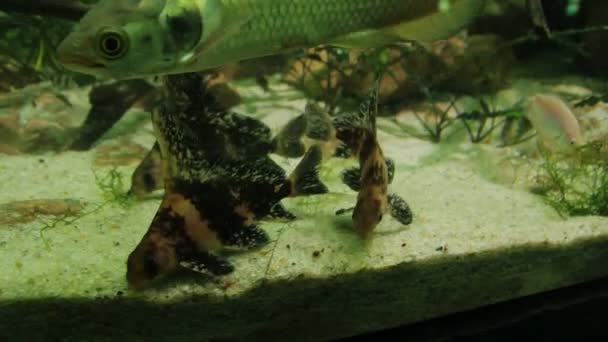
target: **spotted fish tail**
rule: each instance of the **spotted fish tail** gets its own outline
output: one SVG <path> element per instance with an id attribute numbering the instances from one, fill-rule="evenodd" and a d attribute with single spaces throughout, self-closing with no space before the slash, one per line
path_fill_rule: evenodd
<path id="1" fill-rule="evenodd" d="M 327 193 L 329 189 L 320 181 L 318 173 L 318 169 L 322 160 L 322 152 L 320 146 L 316 145 L 310 148 L 291 175 L 288 180 L 291 186 L 290 198 L 291 197 L 306 195 L 311 195 Z"/>

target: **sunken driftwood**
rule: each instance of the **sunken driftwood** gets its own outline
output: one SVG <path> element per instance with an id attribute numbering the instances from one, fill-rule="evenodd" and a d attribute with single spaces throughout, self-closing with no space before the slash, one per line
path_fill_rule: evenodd
<path id="1" fill-rule="evenodd" d="M 138 101 L 146 97 L 153 99 L 156 95 L 156 88 L 143 79 L 135 79 L 133 80 L 118 81 L 110 84 L 94 87 L 89 94 L 89 100 L 91 108 L 84 123 L 78 130 L 76 137 L 70 146 L 70 149 L 80 151 L 87 150 L 105 133 Z M 147 101 L 151 104 L 154 101 Z"/>

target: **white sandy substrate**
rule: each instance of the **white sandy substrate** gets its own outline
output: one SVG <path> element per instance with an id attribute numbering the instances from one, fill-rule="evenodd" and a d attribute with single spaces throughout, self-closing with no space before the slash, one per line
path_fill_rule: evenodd
<path id="1" fill-rule="evenodd" d="M 357 195 L 339 182 L 339 172 L 347 166 L 353 165 L 353 161 L 333 160 L 323 166 L 322 174 L 332 193 L 320 196 L 286 200 L 286 206 L 299 217 L 293 223 L 263 222 L 263 226 L 274 241 L 260 250 L 228 256 L 236 265 L 236 271 L 230 278 L 233 283 L 225 293 L 221 285 L 207 278 L 179 283 L 172 287 L 151 290 L 138 295 L 147 298 L 173 298 L 202 293 L 237 294 L 254 286 L 261 281 L 299 276 L 322 277 L 367 269 L 377 269 L 405 262 L 415 262 L 439 256 L 467 254 L 533 243 L 568 244 L 576 240 L 608 235 L 608 219 L 595 217 L 562 219 L 538 197 L 524 191 L 493 183 L 478 173 L 473 160 L 475 153 L 460 153 L 457 158 L 431 158 L 441 149 L 437 145 L 411 138 L 396 138 L 382 133 L 381 138 L 387 155 L 397 160 L 397 173 L 390 190 L 406 199 L 415 214 L 414 224 L 404 228 L 387 215 L 369 242 L 362 242 L 350 228 L 350 215 L 338 217 L 333 213 L 338 209 L 353 206 Z M 80 153 L 74 152 L 36 156 L 0 156 L 0 204 L 19 200 L 40 199 L 77 199 L 87 204 L 83 212 L 93 212 L 70 224 L 60 224 L 40 232 L 46 224 L 41 220 L 21 225 L 0 227 L 0 298 L 81 297 L 113 295 L 119 291 L 126 291 L 125 264 L 127 256 L 146 231 L 158 205 L 158 198 L 135 203 L 125 208 L 113 203 L 102 205 L 106 201 L 96 183 L 93 172 L 107 172 L 111 169 L 92 168 L 93 151 Z M 280 109 L 264 118 L 272 127 L 296 114 L 297 110 Z M 150 146 L 153 140 L 148 126 L 137 140 Z M 120 169 L 127 184 L 135 164 Z M 279 159 L 289 170 L 298 162 Z M 303 108 L 303 101 L 292 102 L 294 108 Z"/>

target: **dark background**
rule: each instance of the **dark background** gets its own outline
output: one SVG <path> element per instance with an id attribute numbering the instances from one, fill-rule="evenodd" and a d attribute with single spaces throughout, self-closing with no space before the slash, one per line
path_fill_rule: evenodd
<path id="1" fill-rule="evenodd" d="M 503 341 L 608 341 L 608 277 L 598 280 L 544 293 L 526 297 L 444 317 L 406 326 L 342 340 L 352 342 L 375 340 L 380 341 L 444 341 L 448 342 Z"/>

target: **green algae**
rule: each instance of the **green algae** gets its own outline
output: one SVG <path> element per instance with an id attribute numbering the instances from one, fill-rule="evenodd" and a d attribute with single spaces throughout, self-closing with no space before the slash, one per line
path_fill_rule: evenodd
<path id="1" fill-rule="evenodd" d="M 106 173 L 98 172 L 94 173 L 95 178 L 95 182 L 98 188 L 107 202 L 116 204 L 124 208 L 126 208 L 133 204 L 135 200 L 134 196 L 130 195 L 128 192 L 128 187 L 124 182 L 124 174 L 115 167 L 110 170 Z"/>
<path id="2" fill-rule="evenodd" d="M 608 143 L 604 138 L 587 144 L 579 148 L 576 155 L 554 156 L 545 155 L 541 175 L 535 192 L 542 194 L 547 202 L 552 206 L 563 216 L 584 216 L 591 215 L 608 216 Z"/>

